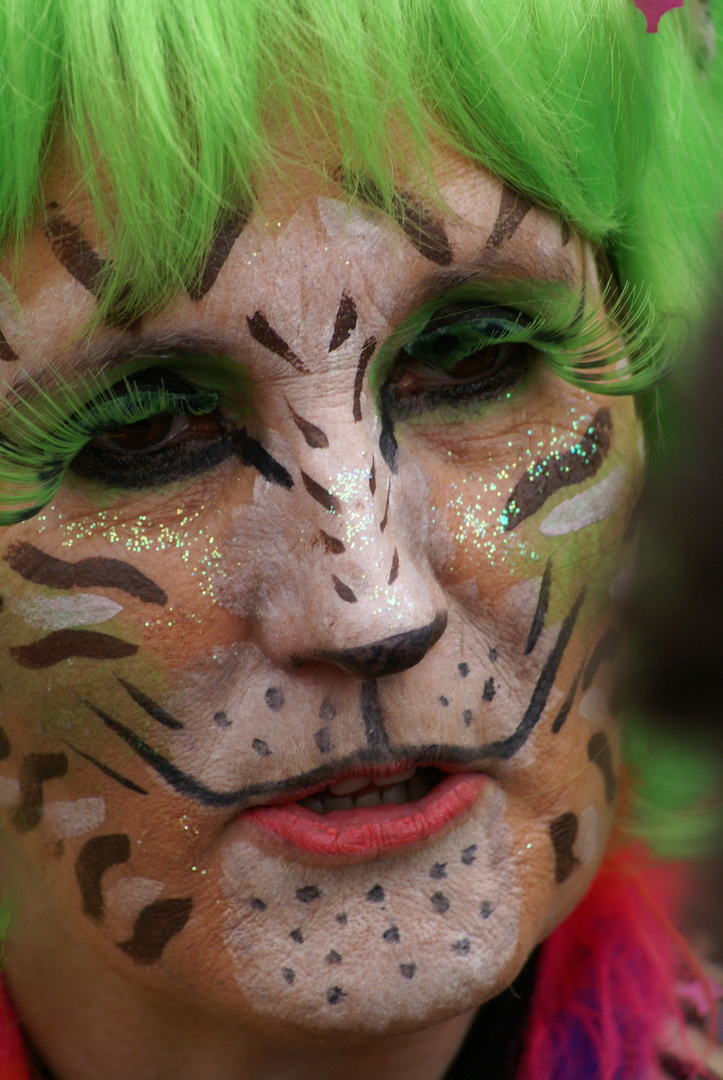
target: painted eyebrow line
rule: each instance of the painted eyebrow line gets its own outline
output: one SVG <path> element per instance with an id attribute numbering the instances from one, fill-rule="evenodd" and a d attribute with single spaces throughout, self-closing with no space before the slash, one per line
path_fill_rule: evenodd
<path id="1" fill-rule="evenodd" d="M 410 297 L 412 306 L 422 305 L 429 302 L 445 292 L 471 284 L 495 283 L 500 282 L 530 286 L 562 285 L 571 290 L 577 291 L 584 282 L 575 272 L 572 264 L 566 256 L 557 256 L 548 261 L 542 261 L 533 257 L 527 259 L 511 258 L 508 254 L 486 249 L 479 258 L 434 271 L 412 287 Z"/>

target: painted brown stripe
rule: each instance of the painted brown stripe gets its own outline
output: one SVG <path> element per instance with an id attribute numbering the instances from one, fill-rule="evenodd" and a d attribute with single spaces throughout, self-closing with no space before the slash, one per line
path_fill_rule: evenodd
<path id="1" fill-rule="evenodd" d="M 355 375 L 353 395 L 353 417 L 355 422 L 362 420 L 361 403 L 361 395 L 363 388 L 364 378 L 368 364 L 376 348 L 376 339 L 372 336 L 365 341 L 361 351 Z"/>
<path id="2" fill-rule="evenodd" d="M 397 549 L 395 546 L 393 555 L 390 573 L 387 584 L 392 585 L 397 578 L 399 570 L 399 558 Z"/>
<path id="3" fill-rule="evenodd" d="M 11 748 L 9 740 L 4 728 L 0 727 L 0 760 L 6 760 L 11 754 Z"/>
<path id="4" fill-rule="evenodd" d="M 612 422 L 609 409 L 601 408 L 595 414 L 592 421 L 580 443 L 568 452 L 557 456 L 552 454 L 534 465 L 526 471 L 516 485 L 506 504 L 502 517 L 505 521 L 504 532 L 510 531 L 531 515 L 537 512 L 554 493 L 564 487 L 581 483 L 597 473 L 609 451 L 612 439 Z"/>
<path id="5" fill-rule="evenodd" d="M 337 497 L 329 492 L 309 476 L 305 472 L 301 471 L 302 479 L 306 489 L 310 496 L 321 505 L 330 512 L 337 514 L 341 513 L 341 504 Z"/>
<path id="6" fill-rule="evenodd" d="M 532 208 L 532 204 L 522 196 L 506 185 L 503 185 L 498 213 L 495 223 L 486 243 L 486 249 L 498 248 L 512 237 L 518 229 L 522 221 Z"/>
<path id="7" fill-rule="evenodd" d="M 53 253 L 67 272 L 94 296 L 98 302 L 102 301 L 108 290 L 109 274 L 103 272 L 107 262 L 84 240 L 80 226 L 69 221 L 61 214 L 55 214 L 46 221 L 45 234 Z M 121 289 L 112 307 L 106 314 L 106 321 L 112 325 L 127 326 L 134 322 L 135 314 L 127 308 L 125 301 L 129 291 L 129 286 Z M 48 209 L 54 209 L 58 204 L 50 203 Z"/>
<path id="8" fill-rule="evenodd" d="M 396 191 L 392 198 L 390 210 L 393 218 L 398 223 L 406 237 L 423 256 L 436 264 L 446 266 L 452 262 L 453 255 L 449 239 L 442 225 L 408 193 L 403 191 Z M 362 178 L 355 184 L 351 178 L 341 180 L 348 190 L 354 191 L 366 203 L 378 209 L 386 210 L 384 198 L 379 188 L 368 178 Z"/>
<path id="9" fill-rule="evenodd" d="M 237 239 L 240 235 L 248 221 L 252 210 L 250 202 L 247 206 L 239 209 L 222 221 L 214 238 L 203 266 L 196 282 L 189 287 L 188 292 L 191 299 L 197 301 L 203 298 L 213 286 Z"/>
<path id="10" fill-rule="evenodd" d="M 74 562 L 62 560 L 47 554 L 28 543 L 21 543 L 11 547 L 5 557 L 10 567 L 26 580 L 55 589 L 70 589 L 74 587 L 91 587 L 114 588 L 147 603 L 163 605 L 167 602 L 167 594 L 148 577 L 122 560 L 104 557 L 93 557 Z"/>
<path id="11" fill-rule="evenodd" d="M 369 486 L 372 497 L 374 496 L 376 489 L 376 476 L 375 461 L 373 456 L 371 468 L 369 476 Z"/>
<path id="12" fill-rule="evenodd" d="M 12 348 L 1 330 L 0 331 L 0 361 L 12 362 L 17 360 L 18 356 Z"/>
<path id="13" fill-rule="evenodd" d="M 321 539 L 324 545 L 326 554 L 338 555 L 344 553 L 345 549 L 344 543 L 340 540 L 330 535 L 323 530 L 319 530 Z"/>
<path id="14" fill-rule="evenodd" d="M 357 324 L 358 315 L 354 299 L 344 291 L 338 308 L 331 338 L 328 349 L 329 353 L 341 346 L 349 337 Z"/>
<path id="15" fill-rule="evenodd" d="M 390 497 L 391 481 L 389 481 L 387 493 L 384 513 L 383 518 L 380 524 L 380 530 L 382 533 L 385 531 L 388 521 L 389 506 L 390 502 Z"/>
<path id="16" fill-rule="evenodd" d="M 23 757 L 19 773 L 20 803 L 10 819 L 12 825 L 18 832 L 26 832 L 38 827 L 42 818 L 44 800 L 43 784 L 51 780 L 65 776 L 69 764 L 66 753 L 34 753 Z"/>
<path id="17" fill-rule="evenodd" d="M 67 629 L 53 632 L 40 640 L 25 646 L 11 647 L 9 651 L 18 664 L 29 669 L 42 669 L 50 667 L 72 657 L 102 660 L 118 659 L 134 655 L 138 650 L 138 646 L 109 635 L 81 629 Z"/>
<path id="18" fill-rule="evenodd" d="M 559 885 L 569 878 L 579 861 L 573 853 L 573 848 L 578 829 L 578 818 L 573 812 L 567 812 L 554 819 L 549 826 L 549 832 L 555 855 L 555 875 L 556 881 Z"/>
<path id="19" fill-rule="evenodd" d="M 75 862 L 75 873 L 83 904 L 83 913 L 97 922 L 102 922 L 105 913 L 102 886 L 102 879 L 106 872 L 114 866 L 122 864 L 129 860 L 131 852 L 130 838 L 125 834 L 108 834 L 92 837 L 82 847 Z"/>
<path id="20" fill-rule="evenodd" d="M 142 909 L 135 922 L 131 939 L 118 944 L 119 948 L 137 964 L 145 966 L 157 963 L 169 941 L 184 929 L 191 915 L 193 900 L 189 898 L 170 898 L 163 900 L 158 900 Z"/>
<path id="21" fill-rule="evenodd" d="M 295 424 L 302 434 L 307 444 L 312 448 L 327 448 L 329 444 L 328 438 L 321 428 L 308 421 L 298 414 L 287 400 L 287 404 Z"/>
<path id="22" fill-rule="evenodd" d="M 590 762 L 596 764 L 602 772 L 604 783 L 606 801 L 610 804 L 614 801 L 617 790 L 618 782 L 614 771 L 612 753 L 608 738 L 603 731 L 597 731 L 590 738 L 587 749 Z"/>
<path id="23" fill-rule="evenodd" d="M 352 589 L 334 575 L 332 575 L 335 590 L 342 600 L 349 603 L 357 603 L 357 598 Z"/>
<path id="24" fill-rule="evenodd" d="M 287 344 L 270 325 L 261 311 L 256 311 L 252 317 L 247 317 L 247 323 L 252 337 L 261 345 L 280 357 L 301 373 L 306 374 L 310 373 L 301 360 Z"/>

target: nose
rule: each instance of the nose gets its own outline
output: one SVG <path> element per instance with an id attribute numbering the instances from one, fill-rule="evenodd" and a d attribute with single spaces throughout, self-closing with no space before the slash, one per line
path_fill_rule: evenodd
<path id="1" fill-rule="evenodd" d="M 351 674 L 364 679 L 371 679 L 400 672 L 416 666 L 443 634 L 447 624 L 447 612 L 442 610 L 428 624 L 362 645 L 334 650 L 320 650 L 306 658 L 332 664 Z M 298 657 L 294 660 L 300 664 L 304 662 L 304 658 Z"/>

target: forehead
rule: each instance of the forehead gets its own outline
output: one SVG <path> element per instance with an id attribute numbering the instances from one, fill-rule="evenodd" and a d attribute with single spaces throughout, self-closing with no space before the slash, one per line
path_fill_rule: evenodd
<path id="1" fill-rule="evenodd" d="M 201 337 L 208 332 L 221 349 L 233 344 L 235 314 L 239 302 L 260 301 L 297 314 L 289 331 L 295 334 L 339 295 L 339 286 L 348 287 L 388 323 L 397 321 L 427 297 L 465 284 L 470 279 L 558 281 L 574 290 L 585 273 L 581 248 L 556 214 L 529 203 L 487 170 L 448 147 L 434 149 L 433 176 L 396 190 L 391 208 L 382 208 L 378 189 L 363 179 L 353 185 L 339 168 L 323 169 L 291 163 L 283 175 L 272 172 L 259 181 L 256 206 L 247 216 L 240 212 L 221 233 L 201 268 L 201 287 L 197 295 L 180 294 L 165 311 L 149 313 L 131 329 L 106 323 L 95 329 L 92 362 L 121 350 L 126 357 L 142 334 L 177 335 L 181 326 Z M 19 355 L 35 374 L 50 361 L 82 363 L 88 346 L 80 331 L 93 318 L 97 305 L 99 273 L 114 256 L 86 192 L 63 154 L 56 155 L 43 191 L 43 212 L 39 214 L 29 244 L 21 253 L 7 252 L 0 266 L 12 289 L 14 303 L 0 301 L 0 314 Z"/>

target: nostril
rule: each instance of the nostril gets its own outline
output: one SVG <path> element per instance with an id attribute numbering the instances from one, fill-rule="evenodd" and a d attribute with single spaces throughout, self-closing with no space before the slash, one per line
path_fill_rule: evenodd
<path id="1" fill-rule="evenodd" d="M 447 624 L 447 612 L 439 612 L 432 622 L 416 629 L 389 636 L 361 646 L 340 650 L 319 651 L 302 658 L 293 658 L 296 663 L 312 660 L 330 663 L 353 675 L 371 679 L 404 671 L 418 664 L 443 634 Z"/>

